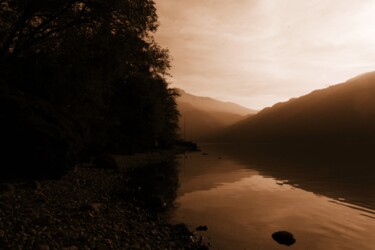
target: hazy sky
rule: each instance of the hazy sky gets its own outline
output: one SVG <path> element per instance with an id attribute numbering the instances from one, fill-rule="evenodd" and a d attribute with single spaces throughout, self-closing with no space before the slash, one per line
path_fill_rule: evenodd
<path id="1" fill-rule="evenodd" d="M 322 88 L 341 82 L 362 73 L 375 70 L 375 0 L 155 0 L 158 11 L 160 26 L 156 36 L 157 40 L 161 46 L 169 48 L 172 58 L 171 87 L 179 87 L 195 95 L 208 96 L 222 100 L 235 102 L 248 107 L 258 109 L 308 93 L 315 89 Z"/>

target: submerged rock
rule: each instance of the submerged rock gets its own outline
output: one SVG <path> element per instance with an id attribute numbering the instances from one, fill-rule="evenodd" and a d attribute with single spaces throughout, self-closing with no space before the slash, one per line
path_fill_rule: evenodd
<path id="1" fill-rule="evenodd" d="M 285 231 L 280 231 L 273 233 L 272 236 L 273 239 L 280 244 L 289 246 L 294 244 L 296 241 L 292 233 Z"/>

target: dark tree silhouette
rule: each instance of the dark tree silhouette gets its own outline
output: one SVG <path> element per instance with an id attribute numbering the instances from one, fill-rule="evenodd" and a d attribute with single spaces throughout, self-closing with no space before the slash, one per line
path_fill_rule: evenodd
<path id="1" fill-rule="evenodd" d="M 42 101 L 34 107 L 51 106 L 48 110 L 64 115 L 64 127 L 69 127 L 75 138 L 82 138 L 74 142 L 82 145 L 71 147 L 75 150 L 80 147 L 83 151 L 122 150 L 132 151 L 149 149 L 156 146 L 170 146 L 176 136 L 177 118 L 176 104 L 174 100 L 175 92 L 169 88 L 165 79 L 170 67 L 168 50 L 162 48 L 155 42 L 153 35 L 158 26 L 156 11 L 153 0 L 0 0 L 0 96 L 16 96 L 15 102 L 29 101 Z M 4 115 L 3 119 L 8 119 L 11 125 L 12 118 Z M 48 121 L 49 113 L 43 117 Z M 8 125 L 6 131 L 13 126 Z"/>

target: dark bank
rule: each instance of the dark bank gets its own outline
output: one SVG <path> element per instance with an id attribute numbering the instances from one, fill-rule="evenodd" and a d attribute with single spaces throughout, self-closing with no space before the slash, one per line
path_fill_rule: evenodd
<path id="1" fill-rule="evenodd" d="M 107 156 L 106 162 L 102 159 L 95 164 L 79 163 L 61 178 L 52 180 L 36 180 L 5 182 L 1 183 L 0 204 L 0 248 L 5 249 L 19 248 L 24 249 L 208 249 L 184 224 L 170 224 L 167 212 L 173 208 L 178 184 L 177 169 L 173 162 L 174 155 L 169 152 L 126 156 Z"/>
<path id="2" fill-rule="evenodd" d="M 133 182 L 156 177 L 160 179 L 158 183 L 149 182 L 149 185 L 161 185 L 165 180 L 171 189 L 177 188 L 176 169 L 170 166 L 169 159 L 161 161 L 164 153 L 154 159 L 156 152 L 172 150 L 178 137 L 178 113 L 175 100 L 177 92 L 169 87 L 166 79 L 170 65 L 169 51 L 156 43 L 153 36 L 159 24 L 154 1 L 149 0 L 135 1 L 130 0 L 114 1 L 13 1 L 5 0 L 0 3 L 0 140 L 2 162 L 0 171 L 1 181 L 0 208 L 0 248 L 49 249 L 198 249 L 203 247 L 184 225 L 170 225 L 160 214 L 148 208 L 172 203 L 174 190 L 164 190 L 170 194 L 170 198 L 163 194 L 152 197 L 147 196 L 149 187 L 137 185 Z M 121 155 L 121 160 L 134 165 L 125 172 L 116 167 L 116 159 L 109 155 Z M 138 170 L 129 171 L 133 167 Z"/>

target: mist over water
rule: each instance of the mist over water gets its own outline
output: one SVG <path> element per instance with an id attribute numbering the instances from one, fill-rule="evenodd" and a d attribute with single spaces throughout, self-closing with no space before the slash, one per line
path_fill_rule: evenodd
<path id="1" fill-rule="evenodd" d="M 173 222 L 185 222 L 193 229 L 200 225 L 208 225 L 209 231 L 200 233 L 216 249 L 285 249 L 270 237 L 276 231 L 284 230 L 292 232 L 297 241 L 291 248 L 298 249 L 372 249 L 375 244 L 375 205 L 374 160 L 369 150 L 353 150 L 353 148 L 315 147 L 296 147 L 292 148 L 263 146 L 257 147 L 241 144 L 203 144 L 202 152 L 186 154 L 180 158 L 180 184 L 177 201 L 178 206 L 173 215 Z"/>

